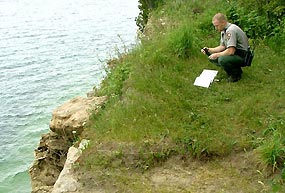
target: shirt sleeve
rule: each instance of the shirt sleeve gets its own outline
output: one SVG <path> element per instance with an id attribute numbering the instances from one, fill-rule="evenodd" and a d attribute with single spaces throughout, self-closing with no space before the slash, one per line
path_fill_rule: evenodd
<path id="1" fill-rule="evenodd" d="M 227 48 L 232 47 L 237 47 L 237 38 L 236 33 L 232 30 L 230 30 L 226 32 L 225 37 L 225 38 L 227 42 Z"/>

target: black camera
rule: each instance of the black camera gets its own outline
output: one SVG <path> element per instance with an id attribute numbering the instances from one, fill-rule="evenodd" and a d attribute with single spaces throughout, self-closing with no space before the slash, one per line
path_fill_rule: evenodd
<path id="1" fill-rule="evenodd" d="M 209 56 L 212 54 L 210 53 L 208 48 L 203 48 L 203 49 L 208 57 Z"/>

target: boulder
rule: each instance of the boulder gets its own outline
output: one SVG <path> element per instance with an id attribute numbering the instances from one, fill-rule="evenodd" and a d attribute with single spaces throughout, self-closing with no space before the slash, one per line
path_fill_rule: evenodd
<path id="1" fill-rule="evenodd" d="M 50 129 L 54 132 L 58 134 L 63 135 L 69 138 L 73 138 L 75 134 L 79 136 L 82 132 L 84 127 L 89 117 L 90 112 L 97 109 L 106 99 L 105 95 L 102 97 L 97 97 L 89 98 L 77 97 L 60 106 L 52 112 L 52 119 L 50 123 Z"/>

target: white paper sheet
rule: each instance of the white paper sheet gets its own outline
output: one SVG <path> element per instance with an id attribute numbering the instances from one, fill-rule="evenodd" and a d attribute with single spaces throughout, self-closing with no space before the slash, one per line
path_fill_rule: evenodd
<path id="1" fill-rule="evenodd" d="M 215 77 L 218 73 L 218 71 L 214 70 L 209 70 L 205 69 L 200 75 L 200 76 L 196 78 L 194 84 L 195 86 L 199 86 L 203 87 L 208 88 L 213 81 Z"/>

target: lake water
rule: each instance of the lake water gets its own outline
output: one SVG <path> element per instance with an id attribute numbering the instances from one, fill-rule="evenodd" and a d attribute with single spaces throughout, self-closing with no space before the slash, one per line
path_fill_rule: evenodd
<path id="1" fill-rule="evenodd" d="M 106 60 L 116 55 L 116 51 L 123 52 L 125 47 L 130 48 L 136 44 L 136 35 L 137 29 L 134 18 L 139 14 L 138 1 L 134 0 L 0 0 L 0 134 L 0 193 L 23 193 L 31 191 L 28 170 L 34 159 L 33 151 L 38 145 L 41 135 L 48 132 L 52 111 L 57 107 L 75 96 L 85 96 L 88 91 L 92 90 L 93 86 L 98 85 L 104 76 L 104 67 Z"/>

